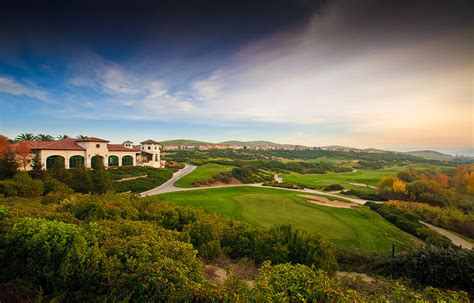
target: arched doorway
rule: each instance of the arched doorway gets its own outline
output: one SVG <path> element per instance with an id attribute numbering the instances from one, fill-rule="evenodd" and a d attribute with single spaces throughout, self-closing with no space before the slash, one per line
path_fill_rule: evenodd
<path id="1" fill-rule="evenodd" d="M 58 155 L 55 155 L 47 157 L 46 162 L 46 168 L 49 169 L 53 168 L 57 161 L 62 164 L 62 166 L 63 168 L 65 164 L 65 160 L 64 157 Z"/>
<path id="2" fill-rule="evenodd" d="M 109 156 L 108 160 L 108 164 L 109 168 L 111 165 L 112 167 L 115 166 L 119 166 L 119 158 L 116 156 Z"/>
<path id="3" fill-rule="evenodd" d="M 133 157 L 131 156 L 123 156 L 122 159 L 122 166 L 133 166 Z"/>
<path id="4" fill-rule="evenodd" d="M 91 165 L 92 169 L 97 169 L 102 168 L 104 167 L 103 162 L 103 157 L 98 155 L 91 157 Z"/>
<path id="5" fill-rule="evenodd" d="M 84 157 L 82 156 L 77 155 L 69 158 L 69 168 L 84 167 Z"/>

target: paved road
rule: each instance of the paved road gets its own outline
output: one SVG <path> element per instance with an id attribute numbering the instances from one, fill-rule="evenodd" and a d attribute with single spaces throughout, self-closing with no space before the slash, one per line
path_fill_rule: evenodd
<path id="1" fill-rule="evenodd" d="M 172 178 L 167 181 L 161 185 L 148 191 L 144 192 L 140 194 L 142 197 L 155 195 L 172 192 L 183 191 L 198 190 L 212 188 L 227 187 L 244 186 L 248 186 L 270 188 L 293 191 L 305 193 L 321 195 L 326 196 L 348 200 L 352 202 L 360 204 L 363 204 L 367 201 L 361 199 L 346 197 L 338 195 L 310 189 L 291 189 L 278 187 L 264 186 L 260 183 L 254 184 L 234 184 L 214 186 L 198 187 L 186 188 L 182 188 L 174 186 L 174 183 L 181 178 L 190 173 L 197 167 L 193 165 L 186 164 L 184 168 L 174 173 Z"/>
<path id="2" fill-rule="evenodd" d="M 438 227 L 432 225 L 421 221 L 419 222 L 425 225 L 429 228 L 435 231 L 451 240 L 453 244 L 457 246 L 461 246 L 462 248 L 469 249 L 473 249 L 474 245 L 470 242 L 451 232 L 445 229 Z"/>

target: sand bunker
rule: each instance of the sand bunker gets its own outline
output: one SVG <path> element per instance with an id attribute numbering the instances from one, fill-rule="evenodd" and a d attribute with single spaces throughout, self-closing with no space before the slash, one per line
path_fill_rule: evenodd
<path id="1" fill-rule="evenodd" d="M 357 203 L 340 201 L 338 200 L 329 200 L 328 198 L 320 196 L 310 195 L 297 195 L 306 199 L 307 199 L 307 202 L 314 204 L 338 208 L 346 208 L 357 207 L 358 205 Z"/>

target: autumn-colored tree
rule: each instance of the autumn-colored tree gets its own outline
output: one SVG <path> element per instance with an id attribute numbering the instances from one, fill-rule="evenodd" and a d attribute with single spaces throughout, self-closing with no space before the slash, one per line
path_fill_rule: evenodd
<path id="1" fill-rule="evenodd" d="M 2 155 L 6 152 L 10 150 L 10 144 L 7 137 L 0 135 L 0 155 Z"/>
<path id="2" fill-rule="evenodd" d="M 474 194 L 474 171 L 466 174 L 465 173 L 464 179 L 465 179 L 467 184 L 466 187 L 466 191 L 471 194 Z"/>
<path id="3" fill-rule="evenodd" d="M 31 160 L 32 155 L 31 154 L 31 149 L 28 143 L 24 141 L 20 141 L 22 142 L 17 143 L 15 147 L 15 151 L 18 157 L 19 157 L 24 170 L 26 171 L 26 167 L 29 163 Z"/>
<path id="4" fill-rule="evenodd" d="M 442 185 L 445 189 L 446 188 L 449 186 L 449 180 L 448 176 L 442 173 L 439 173 L 432 179 Z"/>
<path id="5" fill-rule="evenodd" d="M 379 183 L 379 187 L 378 194 L 388 199 L 401 199 L 405 196 L 406 192 L 406 183 L 399 178 L 395 176 L 389 176 L 382 178 L 380 182 Z"/>

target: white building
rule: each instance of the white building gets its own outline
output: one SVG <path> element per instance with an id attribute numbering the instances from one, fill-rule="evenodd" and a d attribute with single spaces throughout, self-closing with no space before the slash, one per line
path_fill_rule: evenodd
<path id="1" fill-rule="evenodd" d="M 94 159 L 102 161 L 105 167 L 132 166 L 138 165 L 149 166 L 159 168 L 165 166 L 165 162 L 160 160 L 160 151 L 158 142 L 151 140 L 144 141 L 138 148 L 134 146 L 132 141 L 126 141 L 121 144 L 109 144 L 108 140 L 91 137 L 85 138 L 70 138 L 54 141 L 29 141 L 28 143 L 32 153 L 38 153 L 43 168 L 50 168 L 54 165 L 55 161 L 63 161 L 66 168 L 73 168 L 79 166 L 83 166 L 90 169 Z M 31 163 L 27 166 L 27 170 L 31 170 Z"/>

